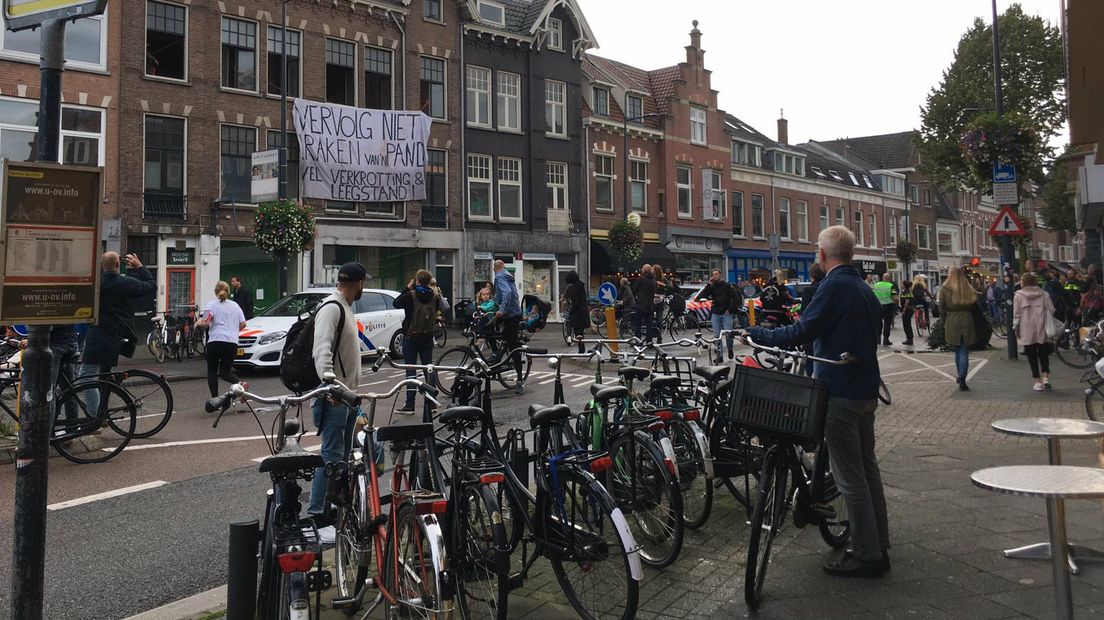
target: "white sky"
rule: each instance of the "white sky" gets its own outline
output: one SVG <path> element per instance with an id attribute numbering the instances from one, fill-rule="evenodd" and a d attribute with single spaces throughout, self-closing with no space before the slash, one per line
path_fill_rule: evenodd
<path id="1" fill-rule="evenodd" d="M 712 71 L 712 87 L 720 92 L 720 107 L 774 139 L 779 109 L 784 108 L 791 143 L 903 131 L 920 127 L 920 107 L 952 61 L 954 49 L 975 16 L 991 21 L 991 0 L 577 0 L 601 45 L 594 53 L 650 70 L 683 62 L 693 19 L 698 19 L 707 68 Z M 1056 25 L 1060 10 L 1059 0 L 1019 0 L 1026 14 L 1038 14 Z M 1012 0 L 997 0 L 1001 13 Z M 1064 134 L 1057 141 L 1063 143 L 1069 139 Z"/>

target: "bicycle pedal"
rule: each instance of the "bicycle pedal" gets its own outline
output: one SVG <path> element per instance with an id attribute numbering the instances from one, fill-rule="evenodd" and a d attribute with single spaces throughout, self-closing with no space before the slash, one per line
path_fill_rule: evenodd
<path id="1" fill-rule="evenodd" d="M 333 578 L 332 573 L 328 570 L 324 569 L 320 571 L 312 571 L 307 574 L 307 587 L 309 591 L 316 592 L 327 590 L 333 586 Z"/>

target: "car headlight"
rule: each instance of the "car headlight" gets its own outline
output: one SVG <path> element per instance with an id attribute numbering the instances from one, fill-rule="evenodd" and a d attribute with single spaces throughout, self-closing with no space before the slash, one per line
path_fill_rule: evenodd
<path id="1" fill-rule="evenodd" d="M 276 342 L 285 338 L 287 331 L 278 331 L 262 335 L 256 343 L 260 346 L 267 345 Z"/>

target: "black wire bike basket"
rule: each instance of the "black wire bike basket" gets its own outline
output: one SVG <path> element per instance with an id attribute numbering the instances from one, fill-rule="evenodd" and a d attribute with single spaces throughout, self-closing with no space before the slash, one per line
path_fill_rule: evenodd
<path id="1" fill-rule="evenodd" d="M 828 394 L 826 384 L 808 377 L 744 366 L 735 366 L 736 373 L 733 379 L 731 397 L 729 403 L 728 419 L 756 435 L 793 441 L 807 447 L 815 446 L 821 441 L 827 412 Z"/>

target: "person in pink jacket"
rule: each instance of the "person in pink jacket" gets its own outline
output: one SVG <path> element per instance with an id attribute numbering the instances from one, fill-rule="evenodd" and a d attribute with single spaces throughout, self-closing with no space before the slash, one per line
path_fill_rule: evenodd
<path id="1" fill-rule="evenodd" d="M 1021 288 L 1015 293 L 1013 304 L 1013 322 L 1018 342 L 1024 347 L 1035 382 L 1033 388 L 1037 392 L 1051 389 L 1049 374 L 1049 352 L 1050 344 L 1046 332 L 1047 321 L 1053 314 L 1055 309 L 1049 296 L 1039 287 L 1037 277 L 1032 273 L 1024 273 L 1021 278 Z"/>

